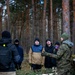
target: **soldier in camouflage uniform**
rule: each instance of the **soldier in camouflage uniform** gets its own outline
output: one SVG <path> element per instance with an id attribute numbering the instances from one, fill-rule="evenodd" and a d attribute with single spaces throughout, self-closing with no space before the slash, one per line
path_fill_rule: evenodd
<path id="1" fill-rule="evenodd" d="M 71 49 L 73 45 L 73 43 L 68 40 L 69 36 L 68 34 L 64 33 L 61 35 L 61 40 L 62 44 L 60 46 L 59 51 L 58 49 L 57 54 L 53 54 L 45 52 L 41 54 L 43 55 L 41 56 L 49 56 L 57 59 L 57 69 L 58 75 L 72 75 L 70 74 L 71 66 L 70 60 L 71 56 L 71 53 L 72 55 Z"/>

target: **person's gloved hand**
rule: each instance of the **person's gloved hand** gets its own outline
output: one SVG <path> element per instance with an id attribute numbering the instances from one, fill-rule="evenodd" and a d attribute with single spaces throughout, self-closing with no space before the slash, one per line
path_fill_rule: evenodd
<path id="1" fill-rule="evenodd" d="M 46 52 L 41 53 L 42 56 L 47 56 L 49 54 Z"/>

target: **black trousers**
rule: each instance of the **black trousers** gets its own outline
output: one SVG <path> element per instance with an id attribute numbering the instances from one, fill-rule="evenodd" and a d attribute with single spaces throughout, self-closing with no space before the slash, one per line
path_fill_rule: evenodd
<path id="1" fill-rule="evenodd" d="M 42 68 L 42 66 L 41 65 L 33 64 L 31 66 L 32 71 L 33 70 L 37 70 Z"/>
<path id="2" fill-rule="evenodd" d="M 15 67 L 17 70 L 21 70 L 21 63 L 15 63 Z"/>

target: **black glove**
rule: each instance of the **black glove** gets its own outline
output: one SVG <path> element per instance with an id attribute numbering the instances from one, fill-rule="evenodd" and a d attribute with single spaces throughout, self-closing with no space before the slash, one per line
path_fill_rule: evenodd
<path id="1" fill-rule="evenodd" d="M 40 55 L 45 56 L 49 56 L 49 53 L 45 52 L 44 52 Z"/>

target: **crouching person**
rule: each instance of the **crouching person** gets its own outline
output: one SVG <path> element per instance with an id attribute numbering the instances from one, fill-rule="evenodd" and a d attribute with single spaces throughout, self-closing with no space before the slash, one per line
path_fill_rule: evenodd
<path id="1" fill-rule="evenodd" d="M 29 63 L 31 67 L 32 70 L 37 71 L 42 68 L 42 67 L 44 64 L 44 56 L 41 56 L 41 54 L 44 50 L 42 45 L 40 45 L 40 42 L 38 38 L 35 38 L 34 42 L 34 46 L 33 44 L 29 51 Z"/>
<path id="2" fill-rule="evenodd" d="M 19 61 L 20 57 L 16 48 L 11 42 L 13 42 L 11 40 L 11 36 L 10 32 L 6 31 L 3 31 L 2 34 L 2 39 L 0 41 L 0 75 L 16 75 L 15 64 L 14 66 L 14 61 L 17 62 Z"/>

